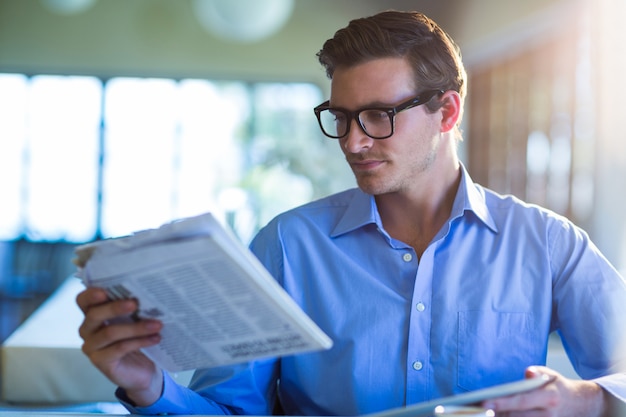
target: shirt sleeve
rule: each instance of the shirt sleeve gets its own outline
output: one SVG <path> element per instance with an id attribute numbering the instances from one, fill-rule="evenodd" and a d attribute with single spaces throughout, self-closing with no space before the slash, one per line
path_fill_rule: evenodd
<path id="1" fill-rule="evenodd" d="M 626 373 L 618 373 L 598 378 L 592 381 L 595 382 L 615 397 L 620 401 L 626 405 Z"/>
<path id="2" fill-rule="evenodd" d="M 592 380 L 597 383 L 621 401 L 626 403 L 626 329 L 622 321 L 626 314 L 626 281 L 603 256 L 584 232 L 571 224 L 566 223 L 552 230 L 551 249 L 551 257 L 554 276 L 553 285 L 554 297 L 555 325 L 561 336 L 563 344 L 573 366 L 582 378 Z"/>
<path id="3" fill-rule="evenodd" d="M 164 382 L 163 391 L 160 398 L 150 406 L 144 407 L 137 406 L 127 397 L 126 393 L 122 388 L 118 388 L 115 394 L 121 404 L 132 414 L 144 415 L 171 414 L 208 414 L 215 415 L 230 414 L 226 408 L 219 405 L 213 401 L 203 397 L 186 387 L 181 386 L 174 381 L 167 372 L 163 372 L 164 376 Z"/>

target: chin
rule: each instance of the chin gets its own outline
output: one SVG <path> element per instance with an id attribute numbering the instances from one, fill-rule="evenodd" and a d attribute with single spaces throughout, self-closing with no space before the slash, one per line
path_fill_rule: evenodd
<path id="1" fill-rule="evenodd" d="M 370 181 L 357 180 L 358 186 L 364 193 L 376 196 L 377 195 L 385 194 L 391 191 L 386 187 L 380 184 L 376 184 Z"/>
<path id="2" fill-rule="evenodd" d="M 364 193 L 376 196 L 377 195 L 387 194 L 396 191 L 396 188 L 390 178 L 385 179 L 385 177 L 379 174 L 369 173 L 354 173 L 353 171 L 358 186 Z"/>
<path id="3" fill-rule="evenodd" d="M 365 193 L 374 196 L 378 196 L 391 194 L 398 193 L 402 193 L 404 189 L 400 187 L 387 184 L 376 183 L 364 181 L 357 181 L 358 187 Z"/>

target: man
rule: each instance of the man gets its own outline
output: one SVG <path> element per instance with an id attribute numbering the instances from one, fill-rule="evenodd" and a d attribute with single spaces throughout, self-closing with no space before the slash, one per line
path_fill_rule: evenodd
<path id="1" fill-rule="evenodd" d="M 555 380 L 531 392 L 485 401 L 501 415 L 611 416 L 610 407 L 626 400 L 626 347 L 616 319 L 626 316 L 626 284 L 580 229 L 561 216 L 508 196 L 501 196 L 474 184 L 456 155 L 467 77 L 455 44 L 432 20 L 419 13 L 388 12 L 353 21 L 327 41 L 318 56 L 331 79 L 331 100 L 314 109 L 325 135 L 336 138 L 359 186 L 279 215 L 255 237 L 251 250 L 310 317 L 335 341 L 331 350 L 214 369 L 197 370 L 189 389 L 177 385 L 138 350 L 158 342 L 161 323 L 153 321 L 119 325 L 107 325 L 116 316 L 128 314 L 138 308 L 133 301 L 110 302 L 102 291 L 89 288 L 76 299 L 86 317 L 79 331 L 84 341 L 83 350 L 94 364 L 119 387 L 118 396 L 133 413 L 269 414 L 278 409 L 289 415 L 353 415 L 374 412 L 546 373 Z M 582 380 L 570 380 L 545 367 L 548 334 L 558 331 Z"/>

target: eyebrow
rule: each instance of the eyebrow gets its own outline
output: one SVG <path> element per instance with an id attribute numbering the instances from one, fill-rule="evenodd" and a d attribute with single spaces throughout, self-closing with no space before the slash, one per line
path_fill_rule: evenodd
<path id="1" fill-rule="evenodd" d="M 336 106 L 331 104 L 329 99 L 329 106 L 330 108 L 341 109 L 351 111 L 357 111 L 365 109 L 378 108 L 392 108 L 396 106 L 398 105 L 390 104 L 389 102 L 375 101 L 370 102 L 366 104 L 355 109 L 350 109 L 346 107 L 342 106 Z M 402 103 L 407 100 L 399 102 Z"/>

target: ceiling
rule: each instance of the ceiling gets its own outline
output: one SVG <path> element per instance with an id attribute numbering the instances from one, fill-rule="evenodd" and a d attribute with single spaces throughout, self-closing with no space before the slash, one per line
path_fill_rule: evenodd
<path id="1" fill-rule="evenodd" d="M 240 43 L 217 38 L 202 28 L 193 12 L 192 0 L 92 0 L 94 5 L 81 13 L 69 16 L 56 14 L 42 6 L 44 0 L 0 0 L 0 71 L 90 74 L 104 77 L 116 75 L 196 76 L 217 78 L 301 80 L 324 82 L 325 78 L 314 57 L 323 43 L 350 20 L 389 9 L 422 11 L 440 24 L 461 46 L 467 63 L 494 44 L 521 32 L 536 31 L 550 19 L 538 19 L 537 15 L 563 15 L 549 11 L 572 4 L 580 0 L 526 0 L 522 2 L 495 0 L 296 0 L 291 18 L 277 34 L 258 42 Z"/>

